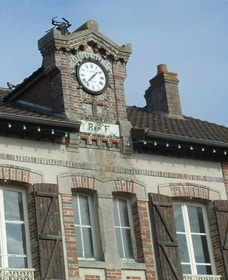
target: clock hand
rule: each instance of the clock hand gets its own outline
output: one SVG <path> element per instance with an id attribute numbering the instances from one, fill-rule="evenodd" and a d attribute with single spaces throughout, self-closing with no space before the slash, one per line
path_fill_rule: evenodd
<path id="1" fill-rule="evenodd" d="M 95 73 L 88 79 L 87 83 L 88 83 L 96 76 L 98 72 Z"/>

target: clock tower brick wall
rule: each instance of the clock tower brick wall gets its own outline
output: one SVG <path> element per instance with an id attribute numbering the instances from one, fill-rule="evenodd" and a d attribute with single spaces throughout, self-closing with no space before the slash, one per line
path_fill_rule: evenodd
<path id="1" fill-rule="evenodd" d="M 97 121 L 101 119 L 107 123 L 118 123 L 122 120 L 127 120 L 124 90 L 124 82 L 126 78 L 126 64 L 131 53 L 131 47 L 129 44 L 122 46 L 117 45 L 98 31 L 98 24 L 94 21 L 90 20 L 74 32 L 67 35 L 62 35 L 60 31 L 55 28 L 38 41 L 38 45 L 43 57 L 43 62 L 42 66 L 44 70 L 45 75 L 52 78 L 52 82 L 47 90 L 48 95 L 52 91 L 54 111 L 65 113 L 68 118 L 73 121 L 84 120 Z M 99 61 L 107 69 L 109 78 L 109 86 L 102 94 L 96 95 L 87 93 L 80 85 L 75 74 L 75 67 L 82 61 L 87 58 L 91 58 Z M 55 73 L 54 76 L 50 73 Z"/>
<path id="2" fill-rule="evenodd" d="M 61 81 L 61 73 L 57 68 L 53 68 L 48 74 L 43 73 L 31 82 L 32 83 L 28 82 L 28 87 L 23 89 L 23 91 L 18 100 L 26 105 L 26 102 L 34 104 L 33 109 L 37 107 L 42 106 L 44 110 L 45 107 L 50 108 L 52 112 L 59 113 L 63 113 L 64 111 L 63 95 L 61 87 L 62 82 Z"/>

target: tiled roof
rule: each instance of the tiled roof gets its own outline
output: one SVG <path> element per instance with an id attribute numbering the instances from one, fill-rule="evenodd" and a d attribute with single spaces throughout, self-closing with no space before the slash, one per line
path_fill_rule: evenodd
<path id="1" fill-rule="evenodd" d="M 228 127 L 223 126 L 196 119 L 189 117 L 183 116 L 183 118 L 177 118 L 169 117 L 165 115 L 152 113 L 148 112 L 145 108 L 131 107 L 127 108 L 128 119 L 131 123 L 134 128 L 142 129 L 146 129 L 147 133 L 151 135 L 156 135 L 171 136 L 176 139 L 181 139 L 186 141 L 194 139 L 196 143 L 198 141 L 202 143 L 202 141 L 209 142 L 216 144 L 220 144 L 219 143 L 228 145 Z"/>
<path id="2" fill-rule="evenodd" d="M 65 126 L 66 125 L 69 127 L 73 126 L 72 127 L 72 128 L 77 126 L 77 124 L 75 123 L 70 122 L 66 117 L 62 115 L 48 114 L 40 112 L 37 112 L 33 110 L 28 108 L 24 108 L 15 104 L 0 103 L 0 120 L 25 121 L 23 122 L 28 123 L 34 123 L 38 124 L 40 123 L 44 123 L 47 125 Z"/>
<path id="3" fill-rule="evenodd" d="M 145 108 L 131 107 L 127 107 L 127 111 L 128 119 L 134 128 L 140 129 L 144 129 L 149 136 L 178 139 L 185 141 L 193 140 L 196 142 L 202 143 L 202 141 L 209 142 L 216 144 L 224 144 L 228 146 L 228 127 L 223 126 L 193 118 L 184 116 L 180 118 L 169 117 L 166 115 L 148 112 Z M 15 105 L 0 102 L 0 119 L 5 120 L 9 119 L 36 123 L 43 122 L 47 124 L 65 125 L 75 127 L 79 124 L 77 124 L 69 121 L 65 116 L 61 115 L 48 114 L 34 111 L 34 110 L 14 104 Z"/>
<path id="4" fill-rule="evenodd" d="M 0 101 L 2 101 L 6 95 L 7 96 L 10 92 L 10 90 L 6 88 L 1 88 L 0 86 Z"/>

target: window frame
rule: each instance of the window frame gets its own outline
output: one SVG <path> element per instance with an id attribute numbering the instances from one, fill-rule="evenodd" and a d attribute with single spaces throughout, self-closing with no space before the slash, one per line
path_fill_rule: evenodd
<path id="1" fill-rule="evenodd" d="M 74 196 L 80 201 L 79 196 L 85 196 L 87 199 L 88 205 L 88 209 L 90 221 L 90 226 L 77 225 L 75 222 L 75 216 L 74 219 L 74 223 L 76 238 L 76 242 L 78 242 L 76 231 L 76 226 L 80 227 L 81 234 L 80 238 L 80 240 L 82 235 L 84 237 L 82 233 L 82 228 L 85 227 L 90 228 L 91 230 L 91 237 L 92 245 L 93 257 L 89 257 L 85 256 L 85 250 L 82 249 L 83 256 L 78 256 L 78 259 L 83 260 L 97 260 L 99 257 L 98 246 L 97 241 L 98 233 L 97 235 L 96 225 L 96 221 L 98 218 L 96 214 L 96 211 L 94 205 L 94 194 L 89 192 L 90 193 L 80 192 L 73 192 L 72 195 L 72 207 L 74 208 L 73 198 Z M 83 243 L 83 247 L 85 247 Z M 81 211 L 81 209 L 78 210 Z M 75 210 L 73 210 L 74 213 Z"/>
<path id="2" fill-rule="evenodd" d="M 129 227 L 131 239 L 131 248 L 133 256 L 130 258 L 121 257 L 120 254 L 118 247 L 117 245 L 117 249 L 119 254 L 120 259 L 124 261 L 134 261 L 137 259 L 135 233 L 133 219 L 131 205 L 131 201 L 132 197 L 128 197 L 124 195 L 118 195 L 114 194 L 113 196 L 113 200 L 123 200 L 126 202 L 128 219 L 129 223 Z M 116 228 L 125 228 L 127 227 L 116 226 L 115 223 L 114 202 L 113 205 L 113 209 L 114 227 L 115 232 L 116 230 Z M 125 244 L 123 242 L 123 239 L 121 239 L 121 244 Z M 118 243 L 116 233 L 115 234 L 116 239 L 117 243 L 116 244 Z M 124 252 L 125 252 L 125 248 L 123 245 Z M 123 254 L 126 255 L 125 253 Z"/>
<path id="3" fill-rule="evenodd" d="M 188 250 L 189 258 L 189 263 L 181 261 L 181 265 L 184 264 L 190 264 L 191 269 L 192 273 L 187 275 L 203 275 L 197 273 L 197 266 L 204 264 L 207 265 L 208 263 L 211 267 L 212 274 L 205 274 L 208 275 L 216 275 L 215 261 L 213 251 L 213 246 L 211 238 L 207 212 L 206 205 L 202 203 L 185 201 L 173 201 L 173 210 L 175 205 L 179 205 L 181 206 L 184 225 L 185 231 L 183 232 L 178 232 L 176 229 L 176 235 L 185 233 L 184 234 L 186 237 L 186 241 Z M 200 207 L 202 210 L 203 223 L 204 222 L 205 233 L 195 233 L 191 231 L 189 220 L 189 216 L 187 206 L 189 206 Z M 200 236 L 206 236 L 206 240 L 207 244 L 209 257 L 210 259 L 210 263 L 206 262 L 202 263 L 203 262 L 198 262 L 194 259 L 196 259 L 194 251 L 194 247 L 192 237 L 197 235 Z M 174 215 L 174 220 L 175 220 L 175 216 Z M 175 226 L 176 226 L 176 222 L 175 222 Z M 182 273 L 185 274 L 187 273 Z"/>
<path id="4" fill-rule="evenodd" d="M 8 254 L 7 247 L 7 239 L 6 224 L 8 220 L 5 217 L 4 200 L 4 196 L 3 192 L 4 190 L 17 192 L 17 193 L 21 193 L 22 200 L 23 222 L 19 221 L 18 222 L 14 221 L 14 224 L 23 224 L 24 226 L 24 234 L 25 240 L 23 240 L 23 246 L 25 246 L 25 248 L 26 254 L 17 254 L 23 256 L 24 255 L 27 259 L 27 266 L 20 268 L 21 269 L 28 269 L 32 267 L 31 252 L 30 243 L 31 245 L 30 239 L 29 222 L 27 205 L 28 205 L 27 197 L 27 193 L 26 189 L 18 186 L 0 184 L 0 224 L 2 225 L 0 228 L 0 248 L 1 252 L 0 254 L 2 258 L 1 262 L 2 262 L 0 267 L 2 268 L 17 269 L 17 268 L 9 266 L 9 258 L 10 254 Z"/>

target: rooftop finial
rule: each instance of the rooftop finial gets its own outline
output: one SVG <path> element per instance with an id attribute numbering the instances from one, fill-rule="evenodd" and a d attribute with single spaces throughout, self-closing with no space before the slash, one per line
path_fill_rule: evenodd
<path id="1" fill-rule="evenodd" d="M 70 33 L 68 30 L 68 29 L 71 25 L 68 20 L 64 19 L 66 18 L 62 18 L 63 20 L 62 22 L 58 21 L 57 21 L 54 19 L 58 17 L 54 17 L 53 19 L 52 17 L 52 25 L 57 26 L 56 29 L 60 31 L 61 31 L 62 36 L 63 35 L 66 35 Z"/>

